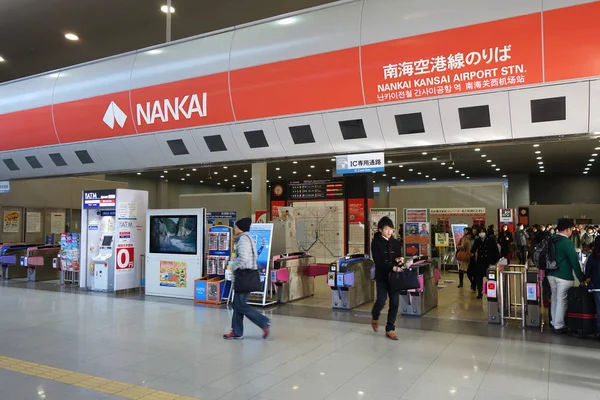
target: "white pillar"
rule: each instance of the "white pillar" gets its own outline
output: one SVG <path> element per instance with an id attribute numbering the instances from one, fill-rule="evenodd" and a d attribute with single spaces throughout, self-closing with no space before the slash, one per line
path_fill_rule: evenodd
<path id="1" fill-rule="evenodd" d="M 255 213 L 257 211 L 268 210 L 267 203 L 267 164 L 264 162 L 260 163 L 256 163 L 252 164 L 252 213 Z"/>

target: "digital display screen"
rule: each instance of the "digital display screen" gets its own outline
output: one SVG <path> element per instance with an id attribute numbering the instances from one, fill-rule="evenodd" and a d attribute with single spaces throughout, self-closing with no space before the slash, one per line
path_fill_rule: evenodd
<path id="1" fill-rule="evenodd" d="M 174 254 L 197 255 L 197 237 L 198 217 L 195 215 L 183 215 L 179 216 L 151 216 L 149 233 L 150 253 L 163 254 Z"/>
<path id="2" fill-rule="evenodd" d="M 112 245 L 113 240 L 113 236 L 111 235 L 105 235 L 107 236 L 103 236 L 102 242 L 101 246 L 104 247 L 108 247 Z"/>
<path id="3" fill-rule="evenodd" d="M 290 182 L 289 187 L 289 200 L 315 199 L 326 199 L 343 198 L 345 193 L 344 190 L 344 185 L 343 181 L 319 180 L 309 180 L 311 181 L 294 182 Z"/>

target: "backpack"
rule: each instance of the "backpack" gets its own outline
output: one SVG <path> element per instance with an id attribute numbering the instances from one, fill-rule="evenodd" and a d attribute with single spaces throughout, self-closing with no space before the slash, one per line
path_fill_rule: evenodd
<path id="1" fill-rule="evenodd" d="M 534 263 L 539 269 L 549 271 L 555 271 L 558 269 L 558 265 L 556 261 L 555 250 L 555 245 L 554 241 L 551 236 L 543 239 L 538 245 L 533 255 L 533 259 Z"/>

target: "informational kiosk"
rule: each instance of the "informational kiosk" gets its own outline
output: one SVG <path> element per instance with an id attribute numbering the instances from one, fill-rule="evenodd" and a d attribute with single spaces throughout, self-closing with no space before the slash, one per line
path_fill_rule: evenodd
<path id="1" fill-rule="evenodd" d="M 205 209 L 164 209 L 162 210 L 149 210 L 146 219 L 146 223 L 149 228 L 146 241 L 146 261 L 145 292 L 148 295 L 189 299 L 194 299 L 194 282 L 203 276 L 204 268 L 203 262 L 205 249 L 204 248 L 206 221 Z"/>
<path id="2" fill-rule="evenodd" d="M 144 191 L 124 189 L 84 191 L 82 200 L 80 286 L 89 290 L 109 292 L 139 288 L 141 284 L 143 258 L 145 253 L 146 219 L 146 214 L 148 206 L 148 192 Z"/>

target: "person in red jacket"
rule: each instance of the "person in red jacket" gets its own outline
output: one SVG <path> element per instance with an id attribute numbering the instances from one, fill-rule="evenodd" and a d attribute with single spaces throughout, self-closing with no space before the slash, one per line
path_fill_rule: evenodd
<path id="1" fill-rule="evenodd" d="M 395 330 L 395 322 L 399 307 L 399 292 L 391 292 L 389 284 L 389 274 L 392 272 L 399 272 L 404 259 L 401 255 L 401 246 L 399 241 L 393 237 L 393 233 L 394 225 L 390 218 L 384 216 L 378 223 L 378 230 L 375 234 L 372 241 L 371 246 L 372 257 L 375 264 L 375 274 L 377 298 L 372 310 L 372 327 L 375 332 L 378 332 L 379 326 L 378 320 L 389 296 L 389 305 L 386 329 L 386 336 L 393 340 L 398 340 Z"/>

